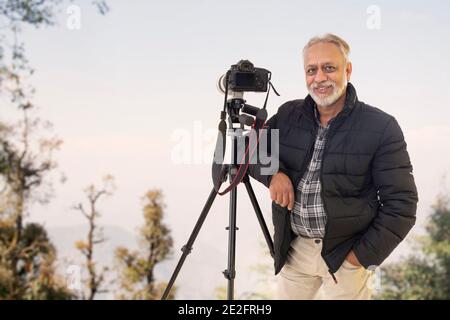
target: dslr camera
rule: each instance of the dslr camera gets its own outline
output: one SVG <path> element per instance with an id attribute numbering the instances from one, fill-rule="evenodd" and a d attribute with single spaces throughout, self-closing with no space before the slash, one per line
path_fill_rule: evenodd
<path id="1" fill-rule="evenodd" d="M 270 71 L 263 68 L 257 68 L 248 60 L 241 60 L 236 64 L 232 65 L 225 75 L 221 76 L 218 83 L 219 90 L 225 94 L 227 84 L 228 86 L 228 90 L 235 92 L 267 92 L 270 79 Z"/>

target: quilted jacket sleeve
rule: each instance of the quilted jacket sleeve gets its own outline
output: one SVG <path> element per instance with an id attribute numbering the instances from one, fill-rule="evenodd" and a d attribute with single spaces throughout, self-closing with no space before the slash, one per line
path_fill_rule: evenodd
<path id="1" fill-rule="evenodd" d="M 361 264 L 366 268 L 370 266 L 379 266 L 406 236 L 415 223 L 418 198 L 417 191 L 412 171 L 412 167 L 403 134 L 396 120 L 392 117 L 386 126 L 373 160 L 372 171 L 372 177 L 379 196 L 380 205 L 376 216 L 367 230 L 354 247 L 355 253 Z"/>

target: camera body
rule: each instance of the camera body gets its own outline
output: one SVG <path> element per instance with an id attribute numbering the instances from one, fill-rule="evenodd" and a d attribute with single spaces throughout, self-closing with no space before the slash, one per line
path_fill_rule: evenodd
<path id="1" fill-rule="evenodd" d="M 226 81 L 228 81 L 228 87 L 230 91 L 237 92 L 267 92 L 270 78 L 270 71 L 262 68 L 257 68 L 248 60 L 241 60 L 236 64 L 231 66 L 226 75 Z"/>

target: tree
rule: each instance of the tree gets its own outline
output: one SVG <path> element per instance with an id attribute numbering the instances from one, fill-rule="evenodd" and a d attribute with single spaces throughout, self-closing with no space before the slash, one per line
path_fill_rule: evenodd
<path id="1" fill-rule="evenodd" d="M 56 253 L 55 249 L 49 240 L 45 230 L 40 224 L 31 223 L 24 226 L 22 235 L 18 243 L 13 246 L 11 244 L 16 235 L 16 229 L 12 226 L 5 224 L 0 224 L 0 299 L 70 299 L 75 297 L 66 287 L 62 278 L 55 274 L 54 263 Z M 10 266 L 15 263 L 15 270 Z"/>
<path id="2" fill-rule="evenodd" d="M 30 66 L 25 53 L 25 46 L 20 37 L 22 27 L 27 25 L 37 27 L 55 25 L 55 11 L 66 1 L 56 0 L 0 0 L 0 105 L 3 109 L 7 105 L 15 106 L 19 113 L 19 120 L 15 123 L 7 123 L 4 119 L 0 119 L 0 298 L 19 299 L 64 299 L 72 297 L 55 274 L 53 265 L 56 257 L 56 250 L 50 242 L 42 225 L 24 222 L 30 204 L 36 201 L 43 203 L 49 201 L 52 191 L 49 175 L 56 168 L 56 164 L 52 159 L 52 153 L 58 149 L 62 142 L 56 137 L 46 135 L 51 125 L 35 116 L 35 109 L 32 99 L 34 88 L 26 83 L 34 71 Z M 104 1 L 92 1 L 102 14 L 109 9 Z"/>
<path id="3" fill-rule="evenodd" d="M 23 107 L 23 119 L 14 128 L 3 124 L 0 128 L 1 171 L 0 182 L 2 186 L 0 193 L 0 285 L 0 297 L 12 299 L 31 299 L 70 298 L 71 296 L 62 286 L 57 279 L 50 279 L 54 275 L 53 264 L 56 252 L 50 242 L 43 227 L 37 224 L 24 224 L 29 204 L 36 201 L 43 203 L 49 200 L 51 193 L 51 182 L 47 180 L 49 173 L 56 167 L 56 163 L 52 160 L 52 153 L 59 148 L 61 141 L 55 138 L 40 139 L 36 141 L 31 133 L 39 128 L 42 123 L 38 120 L 31 121 L 28 117 L 28 109 Z"/>
<path id="4" fill-rule="evenodd" d="M 87 239 L 84 241 L 81 240 L 76 242 L 75 246 L 81 253 L 84 256 L 86 267 L 88 271 L 88 278 L 86 281 L 88 289 L 86 294 L 82 293 L 82 298 L 84 299 L 93 300 L 97 293 L 104 293 L 108 291 L 101 289 L 105 274 L 109 270 L 106 266 L 100 271 L 97 270 L 94 258 L 94 246 L 98 245 L 106 241 L 102 233 L 102 229 L 97 226 L 97 219 L 101 216 L 96 207 L 96 205 L 102 196 L 111 196 L 115 188 L 114 184 L 114 180 L 112 176 L 108 175 L 103 178 L 103 188 L 98 189 L 93 185 L 88 186 L 85 190 L 86 195 L 88 199 L 88 205 L 89 209 L 85 209 L 81 203 L 74 207 L 88 220 L 88 230 Z"/>
<path id="5" fill-rule="evenodd" d="M 163 196 L 160 190 L 149 190 L 143 198 L 144 203 L 143 212 L 144 220 L 144 224 L 140 229 L 140 251 L 131 251 L 123 247 L 118 247 L 115 252 L 116 260 L 119 270 L 119 294 L 116 298 L 123 299 L 134 299 L 149 300 L 160 299 L 165 288 L 166 283 L 157 282 L 154 276 L 154 272 L 156 265 L 168 257 L 173 244 L 173 241 L 170 235 L 170 231 L 163 222 L 164 211 Z M 173 298 L 175 289 L 173 289 L 169 298 Z"/>
<path id="6" fill-rule="evenodd" d="M 430 217 L 426 229 L 427 235 L 419 239 L 413 254 L 408 257 L 403 261 L 389 265 L 383 269 L 382 278 L 382 290 L 378 297 L 381 299 L 442 299 L 446 300 L 450 299 L 450 200 L 449 196 L 440 195 L 433 207 L 434 211 Z"/>

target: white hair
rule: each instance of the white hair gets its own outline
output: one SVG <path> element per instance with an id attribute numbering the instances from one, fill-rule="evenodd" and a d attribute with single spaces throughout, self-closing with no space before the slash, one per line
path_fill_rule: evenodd
<path id="1" fill-rule="evenodd" d="M 344 62 L 348 62 L 350 52 L 350 48 L 347 42 L 341 38 L 333 34 L 329 33 L 322 36 L 316 36 L 310 39 L 303 49 L 303 56 L 304 56 L 307 49 L 313 45 L 319 43 L 331 43 L 336 45 L 340 50 L 344 58 Z"/>

